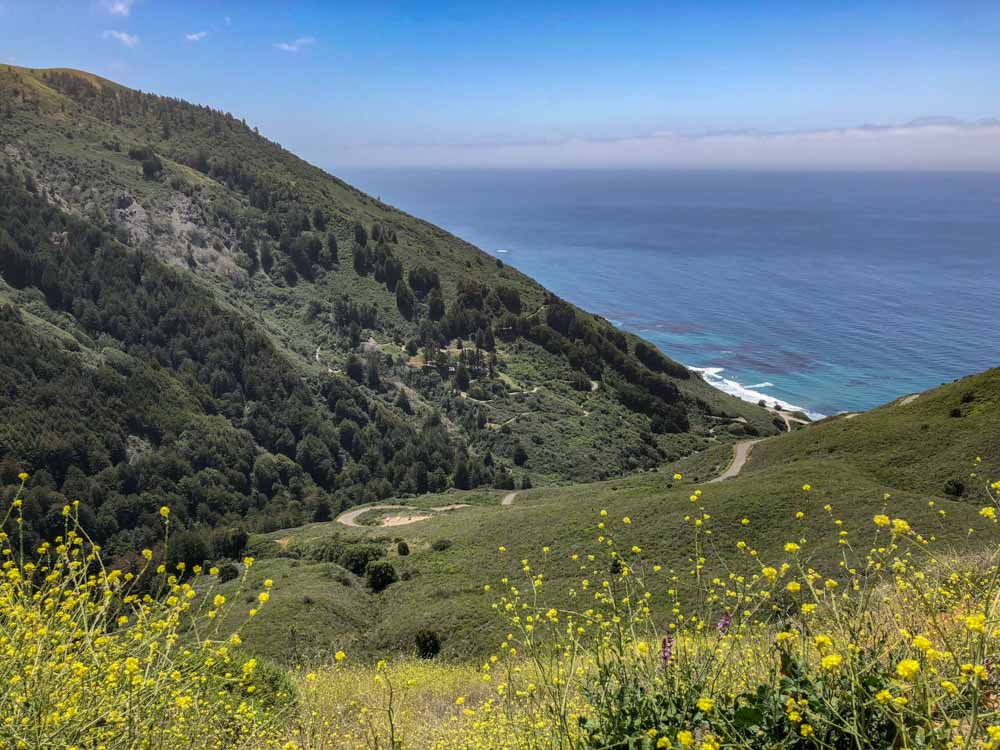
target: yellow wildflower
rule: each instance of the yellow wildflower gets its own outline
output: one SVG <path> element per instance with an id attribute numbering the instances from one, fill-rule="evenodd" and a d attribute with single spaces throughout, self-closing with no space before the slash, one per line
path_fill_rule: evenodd
<path id="1" fill-rule="evenodd" d="M 896 671 L 899 676 L 905 679 L 912 679 L 920 672 L 920 665 L 918 661 L 914 659 L 904 659 L 897 664 Z"/>

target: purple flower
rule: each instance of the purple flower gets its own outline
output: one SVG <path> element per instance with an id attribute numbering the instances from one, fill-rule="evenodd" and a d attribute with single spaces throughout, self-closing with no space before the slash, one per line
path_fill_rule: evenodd
<path id="1" fill-rule="evenodd" d="M 731 623 L 731 616 L 728 612 L 724 613 L 717 624 L 717 629 L 720 633 L 725 634 L 728 630 Z"/>
<path id="2" fill-rule="evenodd" d="M 674 640 L 671 635 L 664 635 L 661 642 L 660 662 L 659 666 L 660 670 L 665 670 L 671 659 Z"/>

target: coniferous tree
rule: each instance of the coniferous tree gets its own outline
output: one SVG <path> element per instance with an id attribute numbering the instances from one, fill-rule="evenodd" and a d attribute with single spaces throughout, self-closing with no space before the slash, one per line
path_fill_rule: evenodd
<path id="1" fill-rule="evenodd" d="M 470 380 L 468 372 L 464 364 L 459 364 L 456 370 L 454 379 L 456 388 L 461 391 L 467 391 L 470 385 Z"/>
<path id="2" fill-rule="evenodd" d="M 362 247 L 367 246 L 368 234 L 364 226 L 361 222 L 356 222 L 354 226 L 354 235 L 356 243 Z"/>
<path id="3" fill-rule="evenodd" d="M 395 293 L 397 307 L 402 315 L 408 320 L 412 319 L 414 315 L 415 300 L 412 292 L 407 284 L 401 279 L 396 282 Z"/>
<path id="4" fill-rule="evenodd" d="M 322 267 L 329 269 L 339 264 L 338 249 L 337 239 L 334 234 L 330 233 L 327 236 L 324 252 L 320 255 Z"/>
<path id="5" fill-rule="evenodd" d="M 326 218 L 325 214 L 321 208 L 317 207 L 313 210 L 312 221 L 313 228 L 321 232 L 326 231 Z"/>
<path id="6" fill-rule="evenodd" d="M 432 321 L 440 321 L 445 315 L 445 304 L 439 289 L 435 288 L 430 293 L 428 297 L 428 315 Z"/>

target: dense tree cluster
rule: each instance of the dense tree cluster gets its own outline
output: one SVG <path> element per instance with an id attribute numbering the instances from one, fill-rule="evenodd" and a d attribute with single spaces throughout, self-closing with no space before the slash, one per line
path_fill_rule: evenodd
<path id="1" fill-rule="evenodd" d="M 122 551 L 150 544 L 158 534 L 157 508 L 164 503 L 175 507 L 177 521 L 193 529 L 230 526 L 266 529 L 305 522 L 323 506 L 336 508 L 397 493 L 445 489 L 465 458 L 457 456 L 441 421 L 430 415 L 419 430 L 347 381 L 333 377 L 311 384 L 303 381 L 264 335 L 236 314 L 221 308 L 189 278 L 142 253 L 127 251 L 100 227 L 72 218 L 27 192 L 19 179 L 7 175 L 0 179 L 0 274 L 14 289 L 37 290 L 51 310 L 72 317 L 81 343 L 69 340 L 65 347 L 101 352 L 96 365 L 37 334 L 16 308 L 6 307 L 0 316 L 1 481 L 9 483 L 21 467 L 33 471 L 39 519 L 31 519 L 40 533 L 51 532 L 52 515 L 69 498 L 81 500 L 81 512 L 94 520 L 99 539 Z M 345 321 L 368 319 L 365 307 L 342 302 L 334 309 Z M 203 544 L 191 542 L 191 550 L 213 549 L 207 536 Z"/>

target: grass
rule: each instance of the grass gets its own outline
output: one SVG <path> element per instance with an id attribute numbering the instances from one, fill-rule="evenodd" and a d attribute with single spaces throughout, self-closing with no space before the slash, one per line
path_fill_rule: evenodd
<path id="1" fill-rule="evenodd" d="M 219 592 L 236 603 L 225 620 L 226 629 L 234 629 L 245 620 L 250 609 L 258 606 L 253 592 L 261 590 L 264 580 L 273 580 L 275 585 L 267 608 L 244 625 L 241 632 L 245 642 L 254 644 L 253 650 L 256 654 L 287 664 L 327 660 L 340 648 L 356 651 L 359 639 L 369 625 L 377 600 L 369 594 L 362 582 L 334 563 L 308 563 L 286 559 L 265 559 L 257 561 L 247 573 L 247 581 L 238 579 L 219 586 Z"/>
<path id="2" fill-rule="evenodd" d="M 347 639 L 322 649 L 315 626 L 299 640 L 294 623 L 285 623 L 280 639 L 299 665 L 284 673 L 244 651 L 265 618 L 280 622 L 293 598 L 313 592 L 298 560 L 246 560 L 242 579 L 218 586 L 215 570 L 168 572 L 148 555 L 138 577 L 104 569 L 69 505 L 65 543 L 14 558 L 19 537 L 10 538 L 0 584 L 0 645 L 7 649 L 0 699 L 7 720 L 0 727 L 0 739 L 12 747 L 103 746 L 111 750 L 219 747 L 290 750 L 521 747 L 562 749 L 699 747 L 856 749 L 985 747 L 1000 731 L 994 706 L 995 610 L 1000 598 L 995 495 L 979 514 L 982 553 L 952 554 L 952 539 L 967 533 L 965 514 L 947 519 L 895 497 L 865 506 L 863 517 L 840 498 L 846 487 L 828 475 L 822 487 L 797 487 L 804 513 L 789 542 L 728 551 L 719 538 L 732 536 L 731 522 L 704 493 L 688 503 L 690 511 L 671 540 L 648 539 L 639 486 L 611 486 L 620 497 L 614 514 L 599 512 L 571 546 L 523 552 L 519 546 L 501 550 L 496 578 L 482 570 L 484 608 L 502 637 L 476 662 L 425 661 L 407 657 L 366 661 L 365 644 Z M 321 602 L 312 623 L 332 617 L 348 628 L 352 616 L 388 617 L 390 598 Z M 695 557 L 678 571 L 655 564 L 685 544 Z M 445 552 L 433 557 L 426 574 L 450 575 L 453 562 Z M 525 512 L 544 510 L 544 491 L 527 493 Z M 317 563 L 309 572 L 338 580 L 342 570 Z M 3 521 L 18 521 L 24 508 L 19 492 Z M 751 535 L 756 524 L 775 525 L 766 514 L 738 527 Z M 131 595 L 142 580 L 153 584 L 154 598 Z M 480 501 L 469 512 L 497 510 Z M 829 499 L 837 510 L 812 507 Z M 635 506 L 635 516 L 616 515 Z"/>
<path id="3" fill-rule="evenodd" d="M 802 430 L 755 445 L 746 469 L 748 473 L 765 471 L 784 464 L 793 464 L 806 458 L 838 462 L 889 486 L 933 496 L 941 496 L 948 479 L 961 479 L 968 487 L 968 500 L 975 503 L 984 498 L 980 483 L 968 475 L 974 471 L 973 458 L 982 457 L 983 469 L 996 471 L 1000 458 L 1000 369 L 994 369 L 955 381 L 920 395 L 905 406 L 900 399 L 852 418 L 833 417 Z"/>

